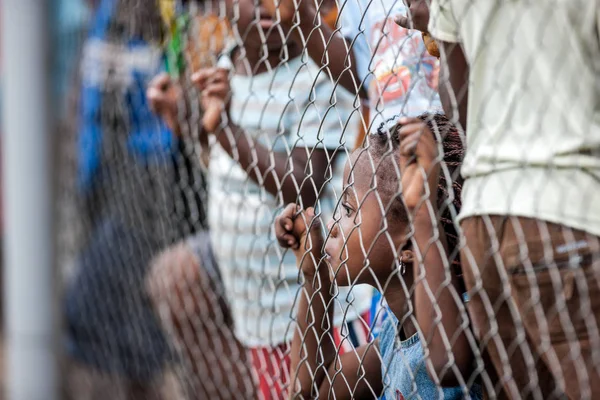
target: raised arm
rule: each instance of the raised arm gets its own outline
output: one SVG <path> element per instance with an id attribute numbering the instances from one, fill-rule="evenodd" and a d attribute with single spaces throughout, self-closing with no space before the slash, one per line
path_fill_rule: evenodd
<path id="1" fill-rule="evenodd" d="M 438 90 L 444 111 L 450 120 L 459 123 L 465 133 L 467 128 L 468 94 L 469 68 L 462 48 L 459 43 L 453 43 L 436 40 L 440 51 L 440 77 Z"/>
<path id="2" fill-rule="evenodd" d="M 337 355 L 333 332 L 333 309 L 331 292 L 332 290 L 326 265 L 323 261 L 316 269 L 312 263 L 315 257 L 298 255 L 298 262 L 303 271 L 313 269 L 313 273 L 304 273 L 304 284 L 300 292 L 296 327 L 292 344 L 291 357 L 292 398 L 312 399 L 317 392 L 319 399 L 334 398 L 338 400 L 379 397 L 383 389 L 380 358 L 376 342 L 364 345 L 352 352 Z M 312 264 L 307 268 L 306 263 Z"/>
<path id="3" fill-rule="evenodd" d="M 260 143 L 233 122 L 226 111 L 227 118 L 223 119 L 223 111 L 229 108 L 228 101 L 230 94 L 228 70 L 219 68 L 207 68 L 199 71 L 193 75 L 192 79 L 200 91 L 203 108 L 205 112 L 203 122 L 204 129 L 210 134 L 214 134 L 219 144 L 248 174 L 251 179 L 260 185 L 265 187 L 267 191 L 275 196 L 282 196 L 283 202 L 287 203 L 300 201 L 304 207 L 313 206 L 326 180 L 326 173 L 329 162 L 326 150 L 315 148 L 297 147 L 292 150 L 290 154 L 286 152 L 274 152 Z"/>
<path id="4" fill-rule="evenodd" d="M 422 218 L 416 218 L 414 225 L 414 235 L 413 242 L 418 254 L 414 263 L 416 316 L 419 325 L 428 344 L 430 364 L 429 371 L 433 378 L 438 378 L 443 386 L 456 386 L 465 384 L 471 372 L 473 355 L 466 333 L 468 329 L 468 323 L 460 295 L 460 288 L 457 277 L 453 272 L 448 263 L 446 238 L 441 224 L 432 223 L 432 219 Z"/>
<path id="5" fill-rule="evenodd" d="M 456 15 L 449 2 L 442 2 L 438 0 L 428 0 L 429 4 L 429 14 L 427 29 L 432 37 L 436 40 L 440 53 L 440 76 L 438 89 L 445 113 L 452 122 L 459 123 L 464 133 L 467 131 L 468 91 L 469 77 L 469 65 L 461 43 L 461 34 L 460 17 Z"/>
<path id="6" fill-rule="evenodd" d="M 445 232 L 440 223 L 438 213 L 437 198 L 440 170 L 440 159 L 437 144 L 432 133 L 421 120 L 408 120 L 400 121 L 403 126 L 400 131 L 400 159 L 403 193 L 407 209 L 411 213 L 414 227 L 412 240 L 415 257 L 413 264 L 415 280 L 415 315 L 429 351 L 428 362 L 428 369 L 431 376 L 445 386 L 455 386 L 466 383 L 460 380 L 469 376 L 472 363 L 473 355 L 467 334 L 468 330 L 468 322 L 465 309 L 460 298 L 461 291 L 457 277 L 450 267 Z"/>
<path id="7" fill-rule="evenodd" d="M 252 180 L 265 187 L 267 191 L 275 196 L 281 196 L 285 203 L 300 201 L 305 207 L 313 205 L 325 182 L 327 168 L 330 163 L 326 150 L 301 147 L 294 148 L 290 154 L 273 152 L 255 140 L 242 129 L 233 123 L 229 118 L 222 124 L 222 115 L 230 95 L 228 71 L 224 69 L 212 68 L 199 71 L 193 77 L 201 92 L 204 112 L 201 132 L 198 136 L 203 147 L 208 145 L 207 134 L 214 134 L 222 148 L 246 171 Z M 182 134 L 180 121 L 187 119 L 187 103 L 178 84 L 166 74 L 161 74 L 152 81 L 146 94 L 154 112 L 161 116 L 176 136 Z"/>
<path id="8" fill-rule="evenodd" d="M 305 1 L 301 2 L 299 9 L 299 22 L 298 26 L 302 34 L 306 41 L 306 46 L 308 53 L 317 65 L 327 67 L 334 80 L 337 80 L 345 88 L 352 93 L 357 94 L 363 98 L 367 98 L 367 92 L 359 78 L 354 52 L 351 47 L 352 43 L 348 43 L 339 30 L 333 30 L 330 26 L 323 22 L 318 25 L 316 24 L 318 12 L 313 1 Z"/>
<path id="9" fill-rule="evenodd" d="M 381 365 L 375 342 L 338 357 L 333 332 L 332 286 L 329 276 L 328 267 L 322 258 L 323 239 L 319 220 L 314 218 L 314 210 L 311 208 L 300 214 L 296 205 L 290 204 L 275 221 L 275 232 L 280 245 L 285 248 L 291 248 L 295 253 L 299 268 L 304 278 L 304 285 L 300 291 L 296 322 L 291 352 L 291 382 L 290 397 L 306 399 L 317 398 L 353 399 L 379 395 L 382 390 Z"/>
<path id="10" fill-rule="evenodd" d="M 407 29 L 415 29 L 425 34 L 434 36 L 440 55 L 440 75 L 438 91 L 445 114 L 452 121 L 459 124 L 466 133 L 468 93 L 469 67 L 454 27 L 452 33 L 449 25 L 456 24 L 448 10 L 441 7 L 437 1 L 432 2 L 433 12 L 433 20 L 430 20 L 429 0 L 405 0 L 408 7 L 408 15 L 396 17 L 396 23 Z"/>
<path id="11" fill-rule="evenodd" d="M 306 207 L 314 205 L 318 195 L 324 184 L 328 161 L 326 150 L 320 149 L 294 148 L 289 155 L 285 152 L 273 152 L 268 148 L 259 143 L 242 129 L 230 121 L 225 127 L 216 132 L 216 138 L 220 145 L 232 158 L 238 162 L 252 180 L 262 186 L 270 193 L 275 196 L 281 196 L 284 203 L 297 202 L 299 197 L 302 205 Z"/>

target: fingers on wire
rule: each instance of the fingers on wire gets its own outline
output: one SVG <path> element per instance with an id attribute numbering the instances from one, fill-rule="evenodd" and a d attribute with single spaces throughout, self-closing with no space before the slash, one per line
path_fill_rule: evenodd
<path id="1" fill-rule="evenodd" d="M 294 221 L 297 211 L 297 206 L 292 203 L 286 206 L 282 212 L 277 218 L 275 222 L 275 232 L 279 245 L 285 248 L 290 248 L 294 249 L 298 247 L 299 243 L 299 239 L 294 234 Z"/>
<path id="2" fill-rule="evenodd" d="M 154 78 L 150 83 L 147 90 L 147 97 L 152 111 L 159 114 L 163 112 L 168 108 L 172 108 L 176 100 L 168 91 L 173 88 L 173 83 L 170 76 L 165 73 L 163 73 Z"/>
<path id="3" fill-rule="evenodd" d="M 416 118 L 408 118 L 400 121 L 402 126 L 398 132 L 400 145 L 399 146 L 399 153 L 401 161 L 401 166 L 404 166 L 413 162 L 416 161 L 418 146 L 421 139 L 426 129 L 426 125 L 423 121 Z"/>
<path id="4" fill-rule="evenodd" d="M 229 81 L 229 75 L 230 71 L 225 68 L 216 67 L 207 68 L 201 69 L 193 74 L 191 78 L 193 83 L 195 84 L 198 90 L 202 91 L 206 90 L 208 86 L 215 84 L 221 84 Z"/>

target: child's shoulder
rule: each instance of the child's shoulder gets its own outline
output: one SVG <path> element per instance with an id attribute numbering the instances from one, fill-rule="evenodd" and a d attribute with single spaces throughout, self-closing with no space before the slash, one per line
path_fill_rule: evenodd
<path id="1" fill-rule="evenodd" d="M 382 356 L 390 353 L 394 349 L 396 341 L 398 337 L 398 320 L 392 312 L 388 311 L 388 312 L 381 326 L 380 332 L 377 338 L 379 342 L 379 349 Z"/>

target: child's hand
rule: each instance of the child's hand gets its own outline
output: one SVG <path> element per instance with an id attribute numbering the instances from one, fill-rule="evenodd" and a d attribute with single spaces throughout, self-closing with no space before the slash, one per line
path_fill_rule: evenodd
<path id="1" fill-rule="evenodd" d="M 408 15 L 400 15 L 395 18 L 395 22 L 400 26 L 407 29 L 414 29 L 421 32 L 426 49 L 430 55 L 439 58 L 440 56 L 439 50 L 436 41 L 428 34 L 429 10 L 427 0 L 406 0 L 408 7 Z"/>
<path id="2" fill-rule="evenodd" d="M 146 95 L 151 109 L 154 113 L 161 117 L 174 134 L 180 136 L 180 126 L 178 120 L 178 103 L 182 97 L 181 94 L 181 88 L 178 83 L 174 82 L 167 73 L 162 73 L 154 78 L 149 84 Z"/>
<path id="3" fill-rule="evenodd" d="M 215 133 L 222 123 L 222 111 L 228 112 L 231 92 L 229 77 L 229 69 L 215 67 L 201 69 L 192 75 L 192 80 L 201 94 L 201 105 L 204 111 L 203 119 L 202 121 L 204 130 L 210 133 Z"/>
<path id="4" fill-rule="evenodd" d="M 292 249 L 299 261 L 304 258 L 310 258 L 300 266 L 305 275 L 314 275 L 316 271 L 316 267 L 321 257 L 321 252 L 324 242 L 321 227 L 321 223 L 319 218 L 315 217 L 314 208 L 309 208 L 305 211 L 301 211 L 297 205 L 293 204 L 289 204 L 275 220 L 275 235 L 281 247 Z M 304 257 L 307 250 L 311 252 L 314 258 Z"/>
<path id="5" fill-rule="evenodd" d="M 425 201 L 429 200 L 435 208 L 437 201 L 437 191 L 440 169 L 440 158 L 437 143 L 432 132 L 422 120 L 415 118 L 405 118 L 398 121 L 402 126 L 399 132 L 400 144 L 399 148 L 400 168 L 404 202 L 410 213 L 414 216 L 419 213 L 426 212 Z"/>
<path id="6" fill-rule="evenodd" d="M 261 0 L 262 6 L 273 19 L 273 20 L 278 21 L 280 18 L 280 22 L 285 25 L 290 25 L 293 23 L 293 19 L 296 12 L 295 0 Z M 299 0 L 300 3 L 307 3 L 307 1 L 303 0 Z M 276 12 L 279 11 L 279 14 Z"/>
<path id="7" fill-rule="evenodd" d="M 398 25 L 407 29 L 414 29 L 426 33 L 428 32 L 429 14 L 429 10 L 427 2 L 428 0 L 406 0 L 408 8 L 408 14 L 405 16 L 401 15 L 396 17 L 395 21 Z"/>

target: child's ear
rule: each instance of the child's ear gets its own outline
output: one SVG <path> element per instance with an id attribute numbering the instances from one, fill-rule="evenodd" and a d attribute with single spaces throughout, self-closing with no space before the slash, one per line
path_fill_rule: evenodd
<path id="1" fill-rule="evenodd" d="M 410 249 L 406 249 L 401 251 L 401 261 L 406 264 L 412 264 L 414 261 L 415 255 L 414 257 L 414 252 Z"/>

